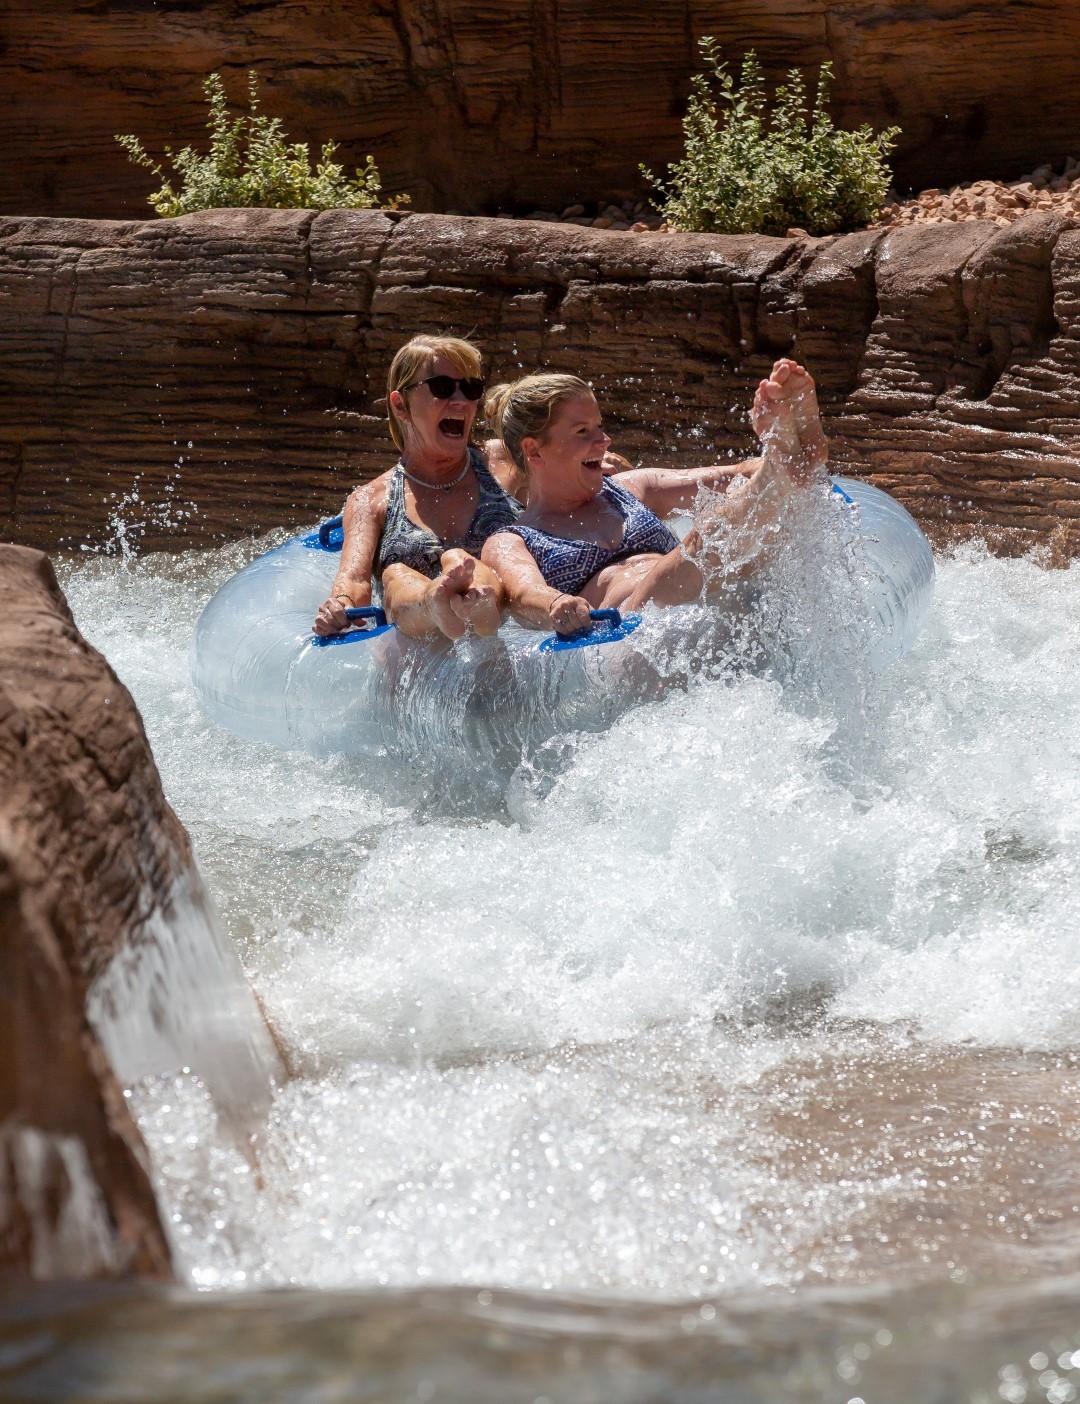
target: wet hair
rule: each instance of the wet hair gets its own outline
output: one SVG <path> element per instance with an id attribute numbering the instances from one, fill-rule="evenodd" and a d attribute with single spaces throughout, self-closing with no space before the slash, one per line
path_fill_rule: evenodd
<path id="1" fill-rule="evenodd" d="M 484 414 L 487 422 L 504 444 L 516 466 L 524 473 L 529 472 L 522 446 L 525 437 L 540 438 L 548 428 L 558 407 L 566 401 L 585 395 L 593 397 L 592 387 L 577 376 L 559 373 L 538 373 L 495 386 L 486 396 Z"/>
<path id="2" fill-rule="evenodd" d="M 390 434 L 396 447 L 400 450 L 405 446 L 401 424 L 391 402 L 392 393 L 425 378 L 429 367 L 437 356 L 443 355 L 455 368 L 462 377 L 482 378 L 482 361 L 480 352 L 471 342 L 457 337 L 421 334 L 413 337 L 398 350 L 393 359 L 388 372 L 386 398 Z"/>

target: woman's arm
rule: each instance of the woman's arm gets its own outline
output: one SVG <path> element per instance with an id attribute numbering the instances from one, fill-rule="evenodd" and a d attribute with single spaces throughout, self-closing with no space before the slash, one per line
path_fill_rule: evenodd
<path id="1" fill-rule="evenodd" d="M 674 512 L 692 507 L 700 487 L 726 491 L 734 477 L 751 475 L 760 465 L 761 459 L 752 459 L 741 463 L 709 466 L 695 469 L 641 469 L 615 474 L 615 480 L 632 493 L 659 517 L 663 518 Z"/>
<path id="2" fill-rule="evenodd" d="M 518 535 L 508 532 L 499 532 L 489 537 L 483 548 L 481 559 L 501 580 L 507 594 L 507 602 L 513 616 L 524 625 L 566 633 L 590 625 L 590 605 L 584 599 L 561 592 L 547 585 L 531 553 Z"/>
<path id="3" fill-rule="evenodd" d="M 315 634 L 324 635 L 340 632 L 348 627 L 345 608 L 368 605 L 371 600 L 371 575 L 377 549 L 385 523 L 388 473 L 372 482 L 354 490 L 347 500 L 343 515 L 343 543 L 339 565 L 328 599 L 319 607 L 314 626 Z"/>

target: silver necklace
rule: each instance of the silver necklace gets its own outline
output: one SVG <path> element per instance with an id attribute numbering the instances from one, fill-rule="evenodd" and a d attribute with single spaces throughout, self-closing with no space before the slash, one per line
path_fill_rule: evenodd
<path id="1" fill-rule="evenodd" d="M 403 460 L 400 460 L 398 466 L 405 478 L 417 485 L 422 486 L 430 490 L 441 491 L 448 491 L 463 481 L 471 466 L 471 457 L 467 455 L 464 467 L 459 475 L 453 480 L 443 483 L 431 483 L 410 473 L 405 467 Z"/>

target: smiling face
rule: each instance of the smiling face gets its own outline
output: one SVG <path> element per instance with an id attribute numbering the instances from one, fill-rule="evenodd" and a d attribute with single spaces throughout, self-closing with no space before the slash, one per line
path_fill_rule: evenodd
<path id="1" fill-rule="evenodd" d="M 612 439 L 604 431 L 598 405 L 593 395 L 584 393 L 564 399 L 554 410 L 550 423 L 538 438 L 525 438 L 522 443 L 531 476 L 540 484 L 547 484 L 573 496 L 579 493 L 583 499 L 596 495 L 603 486 L 603 456 Z"/>
<path id="2" fill-rule="evenodd" d="M 466 399 L 461 391 L 460 378 L 473 375 L 473 370 L 459 366 L 447 354 L 439 353 L 429 359 L 417 374 L 410 388 L 393 392 L 393 406 L 404 441 L 405 456 L 410 463 L 460 461 L 465 451 L 478 410 L 478 402 Z M 437 399 L 425 381 L 432 376 L 447 376 L 457 382 L 450 399 Z"/>

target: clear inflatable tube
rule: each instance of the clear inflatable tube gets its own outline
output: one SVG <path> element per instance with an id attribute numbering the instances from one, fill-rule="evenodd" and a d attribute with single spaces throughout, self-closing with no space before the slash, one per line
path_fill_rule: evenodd
<path id="1" fill-rule="evenodd" d="M 506 622 L 494 640 L 469 639 L 456 645 L 411 641 L 373 611 L 348 634 L 317 641 L 310 625 L 336 574 L 341 531 L 332 523 L 261 555 L 224 585 L 207 605 L 196 626 L 191 658 L 194 687 L 208 717 L 238 736 L 319 755 L 338 753 L 394 753 L 516 762 L 524 749 L 570 731 L 603 729 L 630 706 L 661 691 L 681 670 L 654 666 L 658 649 L 670 660 L 674 647 L 690 657 L 723 619 L 723 610 L 698 605 L 647 611 L 646 618 L 599 619 L 587 636 L 564 640 Z M 869 628 L 871 666 L 878 670 L 912 647 L 932 598 L 934 567 L 929 544 L 908 512 L 890 496 L 863 482 L 834 478 L 832 498 L 860 555 L 859 586 Z"/>

